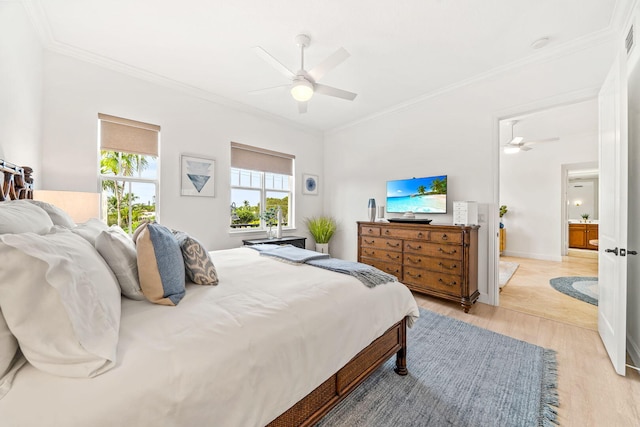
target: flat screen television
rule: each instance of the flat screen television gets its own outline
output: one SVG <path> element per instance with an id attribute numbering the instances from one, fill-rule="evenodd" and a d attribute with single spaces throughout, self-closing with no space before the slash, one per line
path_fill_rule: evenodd
<path id="1" fill-rule="evenodd" d="M 444 175 L 426 177 L 387 181 L 386 207 L 387 213 L 404 213 L 408 212 L 433 214 L 434 213 L 447 213 L 447 176 Z"/>

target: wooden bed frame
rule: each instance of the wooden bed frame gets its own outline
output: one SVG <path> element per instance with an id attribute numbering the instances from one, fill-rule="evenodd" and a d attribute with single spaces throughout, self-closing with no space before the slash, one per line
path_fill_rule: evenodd
<path id="1" fill-rule="evenodd" d="M 0 201 L 22 199 L 33 199 L 33 187 L 32 168 L 25 166 L 21 167 L 0 159 L 0 171 L 3 172 L 3 180 L 2 191 L 0 194 Z"/>
<path id="2" fill-rule="evenodd" d="M 392 326 L 382 335 L 362 350 L 342 368 L 314 390 L 270 423 L 269 427 L 311 426 L 316 423 L 395 353 L 396 357 L 396 365 L 395 372 L 400 375 L 407 375 L 406 358 L 406 339 L 407 317 Z M 0 201 L 33 198 L 33 185 L 32 168 L 24 166 L 21 167 L 0 159 L 0 169 L 4 175 L 4 179 Z"/>

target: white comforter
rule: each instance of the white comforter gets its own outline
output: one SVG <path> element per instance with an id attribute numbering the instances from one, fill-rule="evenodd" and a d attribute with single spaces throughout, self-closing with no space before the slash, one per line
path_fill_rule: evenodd
<path id="1" fill-rule="evenodd" d="M 355 278 L 306 265 L 293 265 L 265 257 L 248 248 L 211 252 L 220 280 L 216 287 L 188 286 L 186 296 L 177 307 L 158 306 L 144 301 L 123 300 L 117 365 L 114 369 L 93 379 L 75 379 L 58 377 L 41 372 L 28 364 L 19 371 L 11 390 L 0 402 L 0 426 L 92 426 L 264 426 L 311 391 L 343 366 L 363 348 L 405 316 L 418 317 L 418 308 L 409 290 L 401 283 L 389 283 L 369 289 Z"/>

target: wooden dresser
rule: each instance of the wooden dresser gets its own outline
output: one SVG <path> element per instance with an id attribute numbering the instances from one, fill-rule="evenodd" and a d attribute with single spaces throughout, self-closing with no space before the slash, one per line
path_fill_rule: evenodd
<path id="1" fill-rule="evenodd" d="M 436 225 L 396 223 L 358 222 L 358 261 L 371 265 L 395 276 L 412 290 L 418 292 L 462 303 L 460 304 L 466 313 L 479 297 L 478 284 L 478 226 Z"/>

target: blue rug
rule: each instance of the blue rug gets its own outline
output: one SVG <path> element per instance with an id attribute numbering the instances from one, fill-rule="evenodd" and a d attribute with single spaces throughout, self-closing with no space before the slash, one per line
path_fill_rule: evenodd
<path id="1" fill-rule="evenodd" d="M 490 426 L 519 427 L 556 426 L 556 408 L 558 404 L 556 358 L 554 351 L 540 347 L 483 329 L 421 308 L 421 317 L 408 332 L 407 376 L 403 377 L 394 373 L 395 357 L 388 361 L 326 416 L 317 427 L 360 427 L 450 426 L 463 427 Z"/>
<path id="2" fill-rule="evenodd" d="M 569 277 L 560 277 L 551 279 L 550 284 L 552 287 L 560 292 L 572 297 L 596 306 L 598 305 L 598 277 L 579 277 L 571 276 Z"/>

